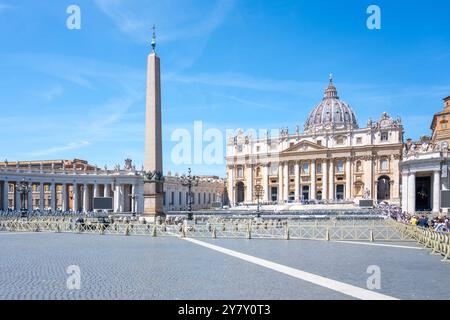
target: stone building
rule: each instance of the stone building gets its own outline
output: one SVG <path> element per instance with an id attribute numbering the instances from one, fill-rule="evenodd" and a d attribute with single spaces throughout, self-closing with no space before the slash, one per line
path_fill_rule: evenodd
<path id="1" fill-rule="evenodd" d="M 419 141 L 414 142 L 412 139 L 408 139 L 404 146 L 403 155 L 403 160 L 400 165 L 402 177 L 402 211 L 412 213 L 418 211 L 431 211 L 434 213 L 440 213 L 448 210 L 441 208 L 441 190 L 449 190 L 449 177 L 448 170 L 450 163 L 448 151 L 449 150 L 450 130 L 448 123 L 450 115 L 450 97 L 444 98 L 444 110 L 434 115 L 431 125 L 432 137 L 422 136 Z"/>
<path id="2" fill-rule="evenodd" d="M 291 134 L 288 129 L 280 129 L 278 136 L 271 136 L 267 131 L 261 137 L 253 137 L 252 133 L 238 130 L 237 134 L 228 138 L 226 155 L 227 167 L 227 188 L 231 205 L 256 203 L 258 194 L 257 189 L 262 189 L 260 199 L 265 203 L 293 203 L 303 201 L 332 203 L 342 201 L 352 202 L 365 198 L 380 200 L 387 200 L 393 203 L 400 203 L 400 183 L 399 162 L 401 158 L 403 143 L 403 129 L 400 119 L 392 119 L 387 113 L 383 113 L 378 121 L 374 122 L 369 118 L 366 127 L 360 129 L 355 113 L 349 105 L 340 99 L 331 77 L 322 100 L 310 113 L 304 125 L 304 132 L 300 132 L 299 127 Z"/>
<path id="3" fill-rule="evenodd" d="M 143 196 L 143 171 L 137 170 L 131 160 L 127 159 L 124 166 L 116 165 L 113 170 L 99 168 L 83 160 L 56 160 L 21 162 L 0 162 L 0 210 L 20 210 L 20 196 L 15 187 L 17 183 L 24 181 L 30 186 L 31 190 L 28 195 L 26 205 L 29 211 L 36 210 L 54 210 L 85 212 L 93 211 L 93 197 L 113 197 L 113 211 L 117 213 L 126 212 L 142 213 L 144 209 Z M 224 188 L 224 181 L 217 177 L 206 177 L 201 177 L 197 186 L 192 189 L 194 210 L 207 209 L 212 207 L 213 202 L 221 202 Z M 187 210 L 188 189 L 181 184 L 181 176 L 173 176 L 169 175 L 165 177 L 164 192 L 164 211 Z"/>

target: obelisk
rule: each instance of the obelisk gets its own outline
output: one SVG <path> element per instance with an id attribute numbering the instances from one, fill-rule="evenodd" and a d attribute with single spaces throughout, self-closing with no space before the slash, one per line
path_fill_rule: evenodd
<path id="1" fill-rule="evenodd" d="M 160 70 L 160 60 L 155 51 L 156 45 L 155 27 L 153 27 L 152 52 L 148 55 L 147 75 L 146 98 L 146 118 L 145 141 L 144 169 L 145 173 L 144 180 L 144 215 L 151 217 L 160 216 L 164 215 L 163 196 L 163 184 L 164 180 L 163 175 L 162 148 L 162 134 L 161 111 L 161 93 Z"/>

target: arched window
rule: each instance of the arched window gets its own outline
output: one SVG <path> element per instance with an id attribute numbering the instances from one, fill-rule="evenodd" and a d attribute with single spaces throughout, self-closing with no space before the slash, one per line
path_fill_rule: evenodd
<path id="1" fill-rule="evenodd" d="M 289 175 L 295 175 L 295 166 L 293 164 L 289 164 Z"/>
<path id="2" fill-rule="evenodd" d="M 256 170 L 256 176 L 259 177 L 261 176 L 261 172 L 260 167 L 257 167 Z"/>
<path id="3" fill-rule="evenodd" d="M 383 142 L 387 142 L 389 140 L 388 136 L 388 132 L 382 132 L 381 135 L 381 141 Z"/>
<path id="4" fill-rule="evenodd" d="M 336 164 L 336 172 L 339 173 L 343 173 L 344 171 L 344 161 L 342 160 L 338 160 Z"/>
<path id="5" fill-rule="evenodd" d="M 238 166 L 237 169 L 237 176 L 238 178 L 242 178 L 243 176 L 243 170 L 242 166 Z"/>
<path id="6" fill-rule="evenodd" d="M 344 140 L 345 140 L 343 136 L 338 136 L 336 139 L 336 144 L 338 145 L 342 145 L 344 144 Z"/>
<path id="7" fill-rule="evenodd" d="M 278 175 L 278 164 L 272 164 L 270 168 L 270 172 L 272 176 L 274 176 Z"/>
<path id="8" fill-rule="evenodd" d="M 304 162 L 302 166 L 303 174 L 309 174 L 309 162 Z"/>
<path id="9" fill-rule="evenodd" d="M 317 174 L 321 174 L 322 172 L 322 163 L 317 163 L 316 166 L 316 172 Z"/>
<path id="10" fill-rule="evenodd" d="M 388 159 L 386 158 L 382 158 L 380 161 L 380 170 L 383 171 L 387 171 L 389 170 L 389 166 Z"/>

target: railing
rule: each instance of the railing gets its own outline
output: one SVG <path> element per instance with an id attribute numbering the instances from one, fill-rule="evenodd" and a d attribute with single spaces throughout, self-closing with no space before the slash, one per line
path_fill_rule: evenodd
<path id="1" fill-rule="evenodd" d="M 409 234 L 394 229 L 389 223 L 358 224 L 346 224 L 294 223 L 271 221 L 267 223 L 258 223 L 251 221 L 244 223 L 225 223 L 185 224 L 172 225 L 164 224 L 122 223 L 112 223 L 108 224 L 98 223 L 78 223 L 75 219 L 61 218 L 60 219 L 0 220 L 0 231 L 7 232 L 46 232 L 69 233 L 79 233 L 109 235 L 144 235 L 156 237 L 163 236 L 169 237 L 216 238 L 255 239 L 305 240 L 348 241 L 405 241 L 409 239 Z"/>
<path id="2" fill-rule="evenodd" d="M 440 232 L 432 230 L 433 229 L 419 227 L 398 222 L 392 220 L 390 223 L 393 227 L 395 229 L 404 236 L 416 240 L 420 244 L 429 249 L 431 249 L 431 254 L 439 254 L 445 257 L 441 260 L 449 263 L 450 253 L 450 233 L 444 232 Z"/>

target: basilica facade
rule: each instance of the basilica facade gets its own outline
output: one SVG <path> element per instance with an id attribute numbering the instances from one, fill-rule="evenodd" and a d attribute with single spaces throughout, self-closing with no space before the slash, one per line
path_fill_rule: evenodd
<path id="1" fill-rule="evenodd" d="M 366 127 L 360 129 L 355 113 L 347 103 L 340 99 L 331 77 L 322 100 L 310 113 L 305 122 L 303 133 L 298 128 L 292 133 L 287 129 L 281 129 L 276 137 L 265 133 L 262 137 L 255 137 L 250 133 L 238 130 L 237 134 L 228 139 L 226 155 L 227 167 L 227 190 L 231 205 L 254 204 L 259 200 L 263 203 L 272 204 L 294 203 L 305 201 L 317 203 L 356 202 L 360 199 L 387 200 L 392 203 L 400 203 L 400 179 L 399 164 L 402 155 L 403 141 L 403 127 L 399 118 L 394 119 L 384 112 L 378 121 L 368 120 Z"/>

